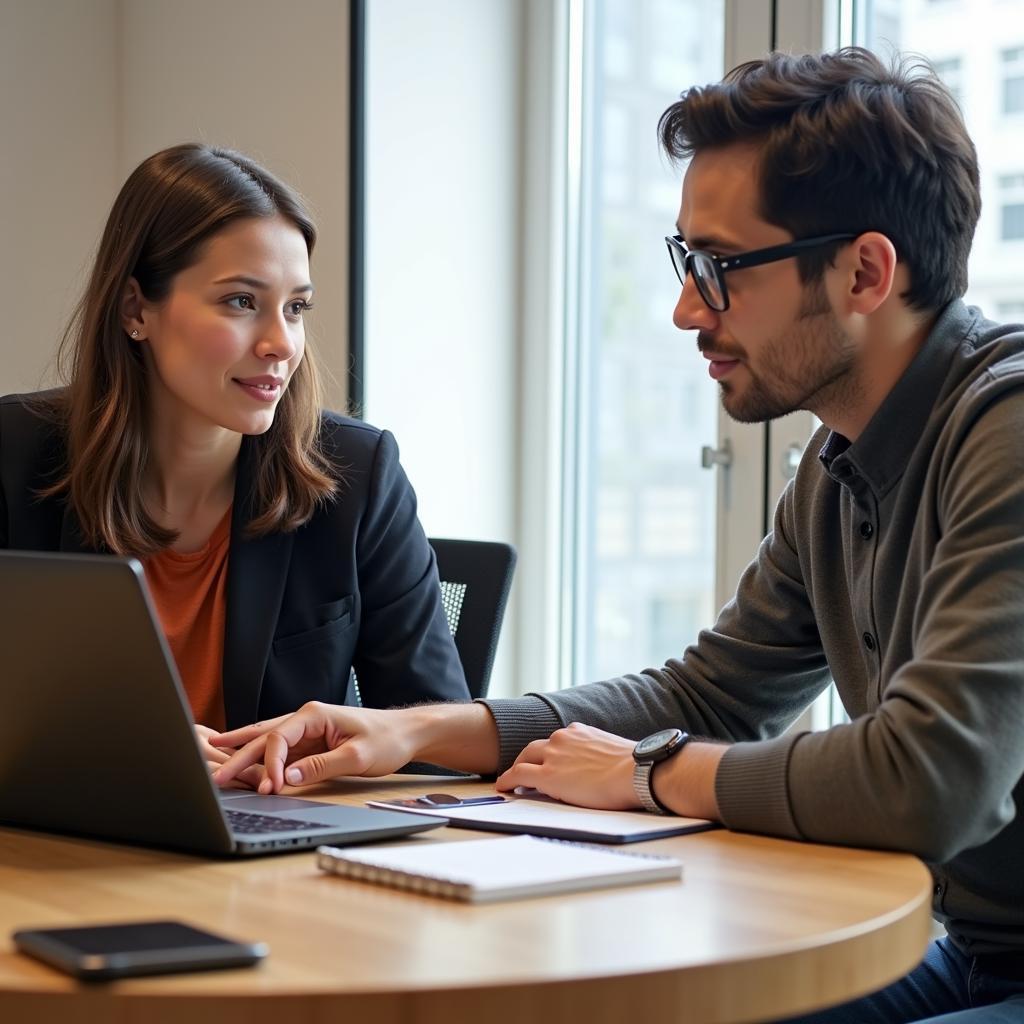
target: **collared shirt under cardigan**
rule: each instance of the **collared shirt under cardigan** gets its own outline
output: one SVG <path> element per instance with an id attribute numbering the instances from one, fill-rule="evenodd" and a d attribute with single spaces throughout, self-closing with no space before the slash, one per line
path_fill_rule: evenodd
<path id="1" fill-rule="evenodd" d="M 636 675 L 512 701 L 487 701 L 499 726 L 504 768 L 525 744 L 575 720 L 637 739 L 669 725 L 733 742 L 717 770 L 716 793 L 724 823 L 731 828 L 811 841 L 903 850 L 922 857 L 934 874 L 934 911 L 960 949 L 970 954 L 1024 949 L 1024 553 L 1024 327 L 997 325 L 957 300 L 945 308 L 922 348 L 855 443 L 823 428 L 814 436 L 778 505 L 773 530 L 742 577 L 735 597 L 680 659 Z M 782 733 L 833 677 L 852 721 L 821 732 Z"/>

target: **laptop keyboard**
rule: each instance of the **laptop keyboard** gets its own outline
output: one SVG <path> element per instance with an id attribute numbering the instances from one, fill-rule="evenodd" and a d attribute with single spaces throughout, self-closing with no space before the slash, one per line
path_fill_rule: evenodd
<path id="1" fill-rule="evenodd" d="M 249 813 L 235 810 L 225 809 L 226 818 L 231 831 L 237 834 L 250 835 L 285 831 L 289 832 L 321 829 L 328 827 L 322 823 L 288 819 L 262 814 Z"/>

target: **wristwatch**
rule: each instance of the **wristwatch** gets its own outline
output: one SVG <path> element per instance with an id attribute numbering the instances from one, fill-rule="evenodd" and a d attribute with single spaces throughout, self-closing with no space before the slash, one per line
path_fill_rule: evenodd
<path id="1" fill-rule="evenodd" d="M 678 728 L 671 728 L 654 733 L 639 741 L 633 749 L 634 766 L 633 783 L 635 793 L 643 806 L 648 812 L 664 815 L 674 813 L 658 801 L 652 790 L 650 782 L 654 766 L 669 758 L 679 752 L 692 737 Z"/>

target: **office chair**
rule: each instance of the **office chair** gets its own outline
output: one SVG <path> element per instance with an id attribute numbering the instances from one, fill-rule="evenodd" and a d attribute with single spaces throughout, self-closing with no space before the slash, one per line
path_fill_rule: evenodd
<path id="1" fill-rule="evenodd" d="M 470 695 L 474 698 L 486 696 L 495 654 L 517 557 L 513 546 L 499 542 L 485 542 L 430 538 L 437 562 L 444 610 L 464 671 Z M 400 769 L 400 773 L 463 776 L 467 773 L 422 762 L 411 762 Z"/>
<path id="2" fill-rule="evenodd" d="M 443 608 L 463 667 L 471 698 L 486 696 L 517 557 L 514 547 L 505 543 L 430 538 L 429 542 L 435 552 L 441 584 Z"/>
<path id="3" fill-rule="evenodd" d="M 443 539 L 429 539 L 437 562 L 444 611 L 463 669 L 470 695 L 473 699 L 486 696 L 517 557 L 514 546 L 505 543 Z M 353 670 L 350 679 L 350 692 L 356 705 L 361 704 L 357 678 Z"/>

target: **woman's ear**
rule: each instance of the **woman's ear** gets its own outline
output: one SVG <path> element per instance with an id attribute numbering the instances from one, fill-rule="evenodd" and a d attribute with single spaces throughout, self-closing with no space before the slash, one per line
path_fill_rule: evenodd
<path id="1" fill-rule="evenodd" d="M 144 318 L 145 306 L 144 298 L 138 283 L 134 277 L 130 277 L 127 282 L 122 296 L 121 307 L 121 320 L 123 328 L 130 338 L 135 341 L 140 341 L 146 338 Z"/>

